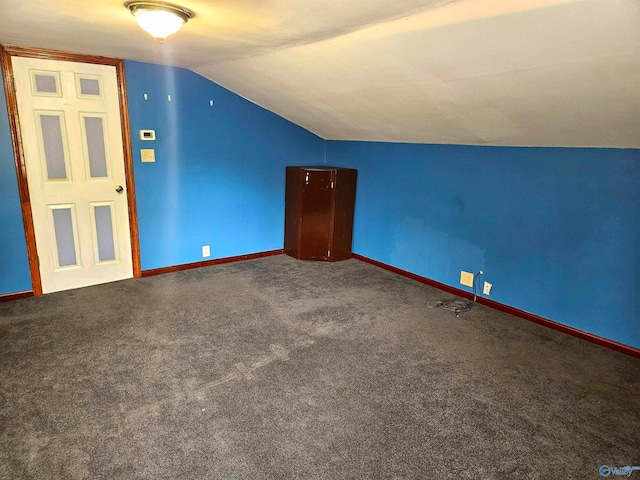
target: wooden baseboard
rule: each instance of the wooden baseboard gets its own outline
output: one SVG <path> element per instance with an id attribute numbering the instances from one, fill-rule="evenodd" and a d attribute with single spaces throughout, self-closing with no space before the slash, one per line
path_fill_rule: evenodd
<path id="1" fill-rule="evenodd" d="M 636 358 L 640 358 L 640 349 L 627 345 L 574 328 L 504 304 L 482 297 L 478 296 L 476 302 L 492 308 L 524 319 L 607 348 Z M 473 293 L 462 290 L 433 280 L 363 256 L 355 253 L 352 256 L 357 259 L 419 282 L 469 300 L 473 300 Z"/>
<path id="2" fill-rule="evenodd" d="M 235 262 L 266 257 L 270 256 L 279 255 L 284 253 L 284 249 L 280 249 L 249 254 L 222 258 L 184 264 L 147 270 L 142 270 L 141 276 L 144 277 L 198 268 Z"/>
<path id="3" fill-rule="evenodd" d="M 12 293 L 4 294 L 0 294 L 0 302 L 4 302 L 27 298 L 35 296 L 33 290 L 27 290 L 29 291 L 24 291 Z"/>

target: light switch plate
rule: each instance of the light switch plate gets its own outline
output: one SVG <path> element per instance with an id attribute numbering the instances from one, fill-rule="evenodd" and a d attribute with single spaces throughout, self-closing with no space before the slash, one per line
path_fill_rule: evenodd
<path id="1" fill-rule="evenodd" d="M 157 140 L 156 139 L 156 137 L 155 130 L 139 130 L 139 132 L 140 140 L 147 141 Z"/>
<path id="2" fill-rule="evenodd" d="M 154 149 L 142 149 L 140 150 L 141 156 L 141 161 L 144 162 L 155 162 L 155 153 Z"/>

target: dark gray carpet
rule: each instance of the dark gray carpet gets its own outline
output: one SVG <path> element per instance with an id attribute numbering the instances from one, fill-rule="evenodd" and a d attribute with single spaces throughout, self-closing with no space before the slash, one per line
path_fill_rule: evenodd
<path id="1" fill-rule="evenodd" d="M 460 317 L 432 306 L 452 296 L 355 260 L 329 264 L 297 261 L 285 256 L 279 256 L 111 284 L 0 304 L 0 479 L 91 479 L 432 478 L 599 478 L 599 466 L 640 465 L 640 361 L 478 305 Z"/>

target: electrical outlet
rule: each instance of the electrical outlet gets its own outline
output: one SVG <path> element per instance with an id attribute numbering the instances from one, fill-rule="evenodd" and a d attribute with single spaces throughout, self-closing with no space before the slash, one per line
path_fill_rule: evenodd
<path id="1" fill-rule="evenodd" d="M 474 277 L 472 273 L 464 271 L 461 271 L 460 276 L 460 284 L 471 287 L 473 287 Z"/>
<path id="2" fill-rule="evenodd" d="M 485 281 L 484 284 L 483 292 L 485 295 L 489 295 L 492 287 L 492 284 L 488 282 Z"/>
<path id="3" fill-rule="evenodd" d="M 210 247 L 209 245 L 205 245 L 203 246 L 202 247 L 202 257 L 209 257 L 210 255 Z"/>

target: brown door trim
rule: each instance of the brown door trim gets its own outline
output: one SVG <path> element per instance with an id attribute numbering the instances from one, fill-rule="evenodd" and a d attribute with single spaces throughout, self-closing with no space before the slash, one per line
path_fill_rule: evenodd
<path id="1" fill-rule="evenodd" d="M 136 279 L 141 277 L 141 267 L 136 203 L 129 115 L 124 66 L 124 60 L 106 57 L 78 54 L 44 49 L 7 45 L 0 45 L 0 56 L 14 152 L 15 161 L 29 263 L 34 295 L 42 295 L 42 288 L 38 260 L 31 205 L 27 181 L 26 168 L 18 115 L 17 100 L 15 89 L 11 57 L 16 56 L 107 65 L 115 66 L 118 85 L 119 100 L 126 181 L 133 268 L 133 275 Z"/>

